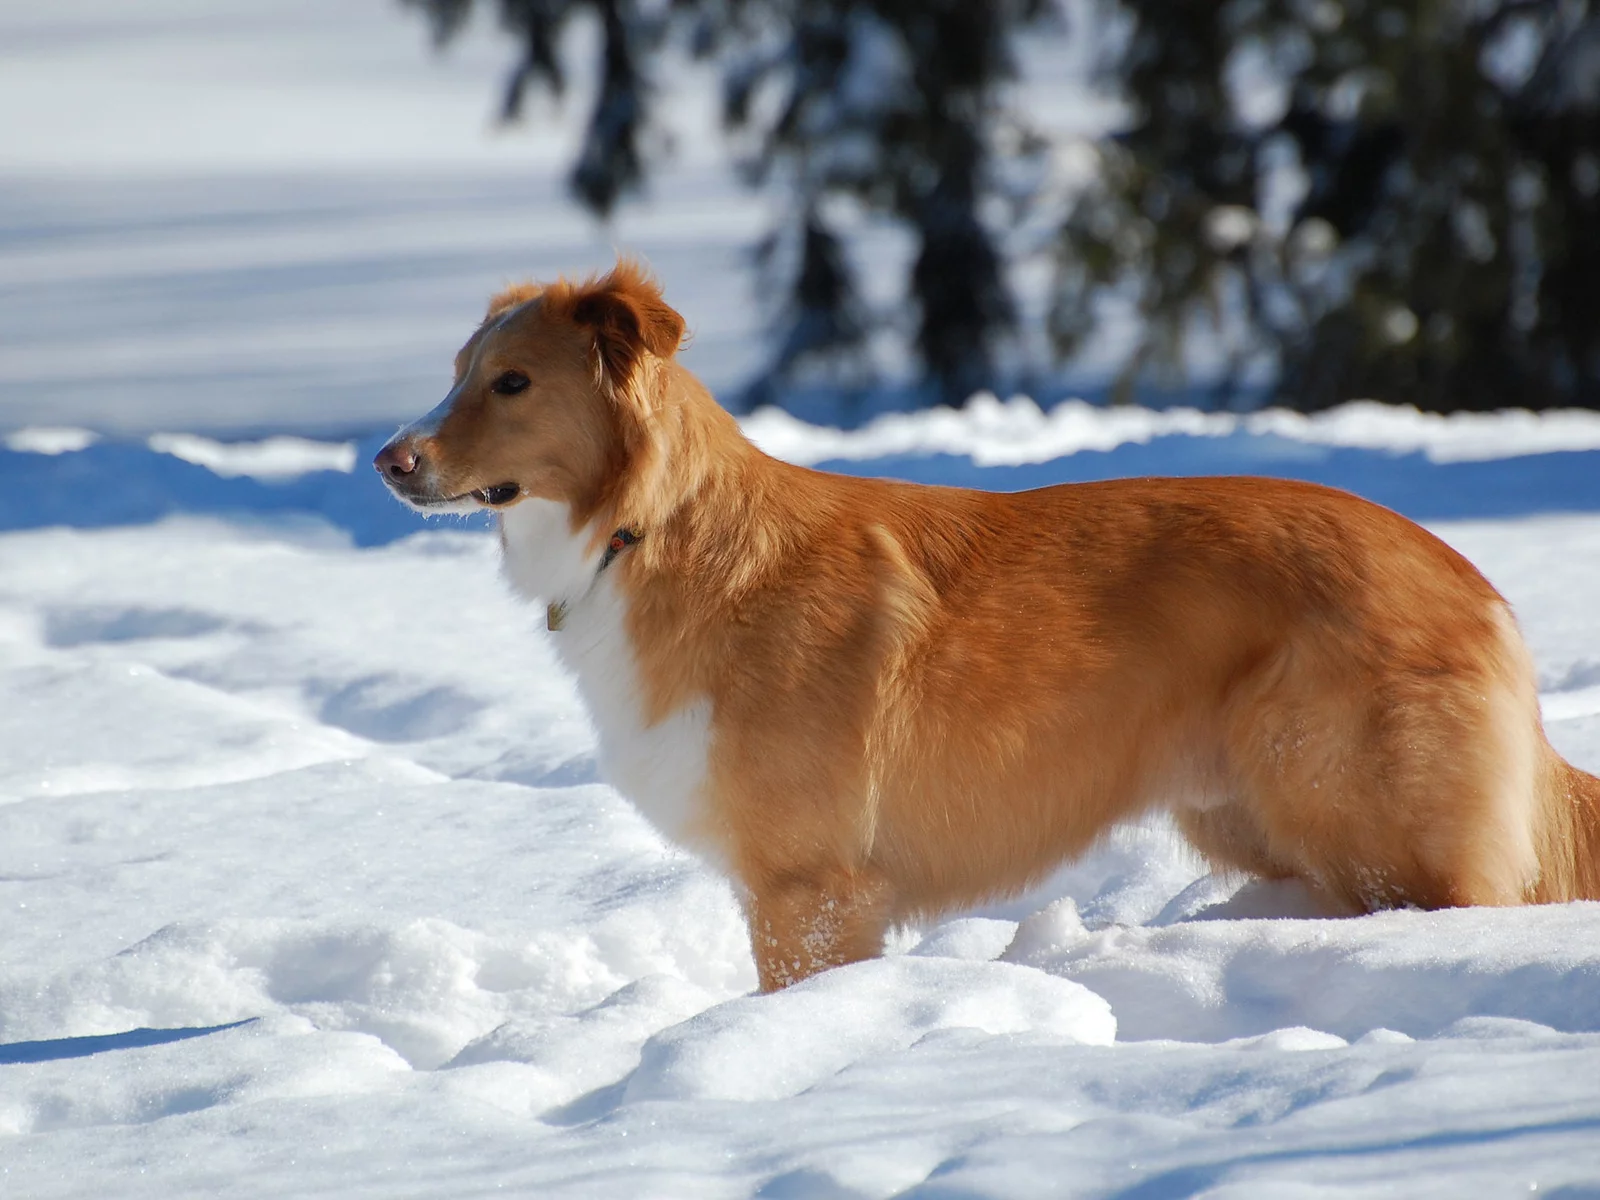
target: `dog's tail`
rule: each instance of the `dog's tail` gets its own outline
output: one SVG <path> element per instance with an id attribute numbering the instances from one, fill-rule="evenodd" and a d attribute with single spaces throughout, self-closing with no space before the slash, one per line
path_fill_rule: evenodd
<path id="1" fill-rule="evenodd" d="M 1535 899 L 1540 902 L 1560 902 L 1577 899 L 1600 899 L 1600 778 L 1570 765 L 1553 748 L 1546 748 L 1541 800 L 1544 814 L 1545 836 L 1541 856 L 1541 875 Z"/>

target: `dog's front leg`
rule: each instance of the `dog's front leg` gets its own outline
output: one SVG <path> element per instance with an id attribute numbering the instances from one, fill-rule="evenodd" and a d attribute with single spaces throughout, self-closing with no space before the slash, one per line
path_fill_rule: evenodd
<path id="1" fill-rule="evenodd" d="M 803 873 L 788 873 L 758 882 L 751 889 L 747 910 L 752 946 L 762 992 L 774 992 L 828 968 L 878 956 L 890 918 L 890 890 L 885 880 L 869 869 L 830 868 Z"/>

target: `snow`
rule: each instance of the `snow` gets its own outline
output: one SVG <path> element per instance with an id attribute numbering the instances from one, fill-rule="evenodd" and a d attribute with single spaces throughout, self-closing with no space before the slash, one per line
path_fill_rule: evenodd
<path id="1" fill-rule="evenodd" d="M 226 478 L 244 476 L 264 480 L 285 480 L 318 471 L 352 472 L 356 464 L 357 448 L 354 442 L 328 443 L 302 437 L 278 436 L 255 442 L 223 442 L 190 434 L 154 434 L 146 441 L 151 449 L 207 468 L 217 475 Z M 42 431 L 23 430 L 22 435 L 32 432 L 36 443 Z"/>
<path id="2" fill-rule="evenodd" d="M 450 360 L 489 294 L 513 280 L 605 270 L 621 247 L 646 257 L 695 321 L 689 360 L 720 388 L 743 384 L 766 353 L 747 249 L 767 226 L 765 201 L 738 186 L 716 160 L 714 86 L 684 95 L 668 118 L 676 149 L 652 182 L 648 206 L 628 205 L 608 228 L 565 202 L 564 172 L 589 103 L 581 77 L 561 106 L 540 96 L 521 125 L 503 130 L 491 120 L 516 47 L 481 15 L 446 52 L 434 54 L 423 17 L 389 0 L 224 0 L 199 6 L 172 0 L 129 7 L 111 0 L 59 0 L 48 5 L 0 4 L 0 111 L 27 115 L 0 124 L 0 432 L 38 423 L 142 436 L 166 432 L 253 439 L 288 432 L 346 438 L 426 411 L 448 387 Z"/>
<path id="3" fill-rule="evenodd" d="M 720 388 L 735 388 L 763 359 L 759 307 L 751 305 L 743 250 L 764 227 L 761 207 L 724 181 L 708 194 L 709 169 L 687 163 L 661 177 L 649 209 L 629 209 L 607 230 L 563 203 L 564 184 L 552 170 L 474 167 L 437 174 L 388 168 L 261 179 L 211 174 L 106 179 L 5 174 L 7 126 L 0 129 L 0 431 L 43 423 L 125 434 L 190 433 L 237 441 L 292 432 L 341 440 L 426 412 L 448 390 L 450 362 L 491 293 L 520 278 L 580 275 L 610 267 L 620 246 L 644 255 L 695 323 L 686 358 Z"/>
<path id="4" fill-rule="evenodd" d="M 93 431 L 73 427 L 51 426 L 31 426 L 16 430 L 6 435 L 3 441 L 5 448 L 16 453 L 30 453 L 52 455 L 81 451 L 99 439 Z"/>
<path id="5" fill-rule="evenodd" d="M 593 734 L 538 618 L 500 582 L 493 538 L 444 528 L 360 547 L 326 518 L 244 520 L 180 514 L 121 526 L 16 528 L 0 544 L 0 864 L 0 901 L 11 913 L 0 977 L 0 1161 L 12 1195 L 472 1194 L 497 1188 L 541 1195 L 1015 1196 L 1080 1195 L 1297 1194 L 1506 1194 L 1599 1182 L 1600 904 L 1327 919 L 1301 889 L 1209 877 L 1160 821 L 1123 829 L 1030 897 L 898 934 L 887 958 L 825 974 L 777 997 L 758 997 L 735 894 L 714 872 L 668 846 L 595 775 Z M 1600 504 L 1587 512 L 1440 524 L 1514 600 L 1538 657 L 1553 737 L 1579 763 L 1600 766 L 1600 705 L 1555 711 L 1596 688 L 1600 639 L 1587 598 L 1600 588 Z M 191 464 L 124 447 L 151 477 Z M 64 469 L 99 446 L 36 458 Z M 1214 440 L 1188 439 L 1197 465 Z"/>
<path id="6" fill-rule="evenodd" d="M 56 0 L 48 6 L 9 4 L 0 13 L 0 107 L 29 118 L 9 123 L 3 137 L 10 172 L 127 178 L 190 172 L 260 175 L 323 169 L 508 165 L 535 152 L 553 164 L 563 153 L 559 125 L 516 138 L 492 136 L 493 90 L 484 85 L 507 67 L 508 48 L 487 21 L 474 22 L 449 55 L 430 57 L 425 24 L 382 0 L 350 0 L 336 7 L 313 0 L 211 0 L 202 8 L 175 0 L 142 5 L 138 15 L 103 0 Z M 287 85 L 296 103 L 284 104 Z"/>
<path id="7" fill-rule="evenodd" d="M 746 433 L 768 452 L 793 461 L 864 461 L 898 455 L 960 454 L 981 467 L 1040 463 L 1088 450 L 1104 452 L 1165 437 L 1229 437 L 1278 438 L 1314 446 L 1361 448 L 1394 454 L 1419 453 L 1432 463 L 1474 462 L 1545 453 L 1600 449 L 1600 413 L 1588 410 L 1440 414 L 1358 400 L 1310 415 L 1277 408 L 1243 414 L 1176 407 L 1158 411 L 1136 407 L 1099 407 L 1072 399 L 1045 410 L 1025 395 L 1003 401 L 981 392 L 959 410 L 886 414 L 855 430 L 817 428 L 777 408 L 764 408 L 744 420 Z"/>
<path id="8" fill-rule="evenodd" d="M 730 885 L 664 841 L 598 777 L 593 731 L 535 610 L 512 600 L 482 521 L 425 522 L 388 499 L 363 465 L 388 432 L 442 395 L 454 345 L 506 278 L 598 268 L 618 245 L 647 252 L 698 331 L 690 362 L 724 388 L 754 361 L 759 313 L 733 279 L 762 212 L 708 175 L 698 150 L 662 179 L 654 205 L 600 231 L 559 203 L 557 123 L 512 142 L 483 127 L 504 48 L 482 27 L 445 60 L 427 57 L 419 24 L 378 4 L 106 4 L 0 7 L 0 101 L 31 118 L 0 127 L 0 905 L 0 1195 L 21 1197 L 324 1196 L 1049 1197 L 1600 1195 L 1600 904 L 1329 918 L 1302 888 L 1210 876 L 1159 819 L 1120 829 L 1027 896 L 895 933 L 888 954 L 762 998 Z M 1575 763 L 1600 769 L 1600 422 L 1590 413 L 1433 416 L 1354 403 L 1318 416 L 1105 409 L 978 397 L 963 410 L 885 417 L 849 432 L 756 412 L 745 429 L 774 454 L 839 469 L 1007 489 L 1118 474 L 1259 471 L 1345 485 L 1425 521 L 1479 564 L 1514 604 L 1534 654 L 1550 736 Z M 350 86 L 344 122 L 309 121 Z"/>
<path id="9" fill-rule="evenodd" d="M 1594 989 L 1600 981 L 1600 948 L 1584 944 L 1600 913 L 1595 903 L 1545 907 L 1504 920 L 1484 911 L 1386 912 L 1356 921 L 1284 916 L 1311 903 L 1298 885 L 1257 883 L 1168 923 L 1170 910 L 1146 925 L 1087 929 L 1068 897 L 1025 919 L 1003 957 L 1080 983 L 1111 1001 L 1123 1040 L 1169 1039 L 1204 1043 L 1271 1034 L 1285 1028 L 1312 1027 L 1328 1047 L 1384 1029 L 1419 1038 L 1433 1038 L 1461 1022 L 1523 1021 L 1570 1032 L 1600 1032 Z M 1215 890 L 1215 880 L 1198 881 L 1196 891 Z"/>

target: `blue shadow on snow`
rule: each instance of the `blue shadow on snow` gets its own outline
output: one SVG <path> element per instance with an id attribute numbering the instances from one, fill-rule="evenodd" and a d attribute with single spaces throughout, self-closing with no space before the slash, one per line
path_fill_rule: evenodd
<path id="1" fill-rule="evenodd" d="M 279 482 L 217 475 L 212 470 L 148 448 L 143 442 L 101 441 L 79 451 L 50 455 L 0 449 L 0 532 L 56 526 L 99 528 L 144 524 L 174 515 L 222 516 L 231 518 L 318 517 L 349 533 L 358 546 L 382 545 L 434 525 L 392 498 L 367 465 L 387 436 L 377 435 L 360 441 L 355 472 L 315 471 Z M 488 518 L 449 517 L 449 528 L 488 529 Z"/>
<path id="2" fill-rule="evenodd" d="M 1526 516 L 1539 512 L 1600 512 L 1600 451 L 1557 452 L 1477 462 L 1435 463 L 1420 454 L 1310 445 L 1278 437 L 1240 433 L 1216 439 L 1173 435 L 1104 451 L 1085 451 L 1035 464 L 982 467 L 963 455 L 894 455 L 863 461 L 835 461 L 820 466 L 847 473 L 1009 491 L 1058 483 L 1154 475 L 1254 474 L 1308 480 L 1350 490 L 1420 520 Z M 279 482 L 217 475 L 209 469 L 148 448 L 141 442 L 103 441 L 79 451 L 50 455 L 0 449 L 0 531 L 53 527 L 98 528 L 141 524 L 180 514 L 254 520 L 293 517 L 317 517 L 346 532 L 358 546 L 378 546 L 440 524 L 426 521 L 391 498 L 365 465 L 383 442 L 383 434 L 360 440 L 355 472 L 317 471 Z M 447 529 L 488 529 L 488 517 L 447 517 Z"/>
<path id="3" fill-rule="evenodd" d="M 162 1029 L 142 1028 L 111 1034 L 8 1043 L 0 1043 L 0 1065 L 29 1064 L 83 1057 L 110 1051 L 159 1045 L 204 1036 L 250 1024 L 258 1018 L 249 1018 L 240 1021 L 209 1027 L 193 1027 Z"/>
<path id="4" fill-rule="evenodd" d="M 1238 433 L 1223 438 L 1168 436 L 1104 451 L 1085 451 L 1035 464 L 984 467 L 961 455 L 898 455 L 858 463 L 839 461 L 818 464 L 826 469 L 911 480 L 1010 491 L 1061 483 L 1156 475 L 1203 476 L 1242 474 L 1304 480 L 1349 490 L 1420 521 L 1525 516 L 1543 512 L 1600 512 L 1600 451 L 1555 452 L 1483 461 L 1437 463 L 1421 454 L 1314 445 L 1278 437 Z"/>

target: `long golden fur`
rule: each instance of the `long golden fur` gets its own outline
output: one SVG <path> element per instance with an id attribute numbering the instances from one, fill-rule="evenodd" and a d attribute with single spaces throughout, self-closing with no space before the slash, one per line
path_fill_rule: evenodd
<path id="1" fill-rule="evenodd" d="M 1085 850 L 1113 824 L 1161 806 L 1216 866 L 1304 880 L 1340 907 L 1503 905 L 1600 897 L 1600 781 L 1562 761 L 1543 736 L 1531 662 L 1505 601 L 1465 559 L 1413 522 L 1349 494 L 1307 484 L 1251 478 L 1121 480 L 1002 494 L 837 476 L 765 456 L 674 357 L 685 326 L 644 272 L 626 261 L 602 279 L 506 291 L 459 355 L 453 392 L 428 421 L 401 431 L 376 461 L 393 489 L 416 504 L 554 502 L 593 570 L 615 589 L 645 728 L 700 705 L 709 713 L 704 775 L 694 790 L 696 837 L 742 886 L 761 985 L 769 991 L 832 965 L 876 955 L 889 925 L 1018 891 Z M 616 530 L 639 535 L 607 566 L 601 554 Z"/>

